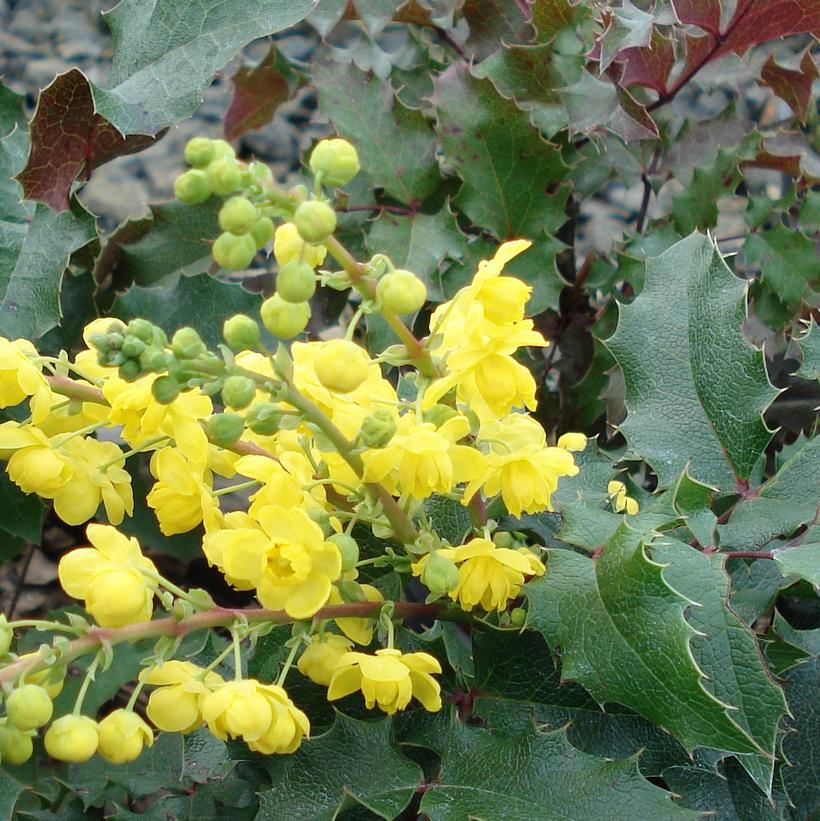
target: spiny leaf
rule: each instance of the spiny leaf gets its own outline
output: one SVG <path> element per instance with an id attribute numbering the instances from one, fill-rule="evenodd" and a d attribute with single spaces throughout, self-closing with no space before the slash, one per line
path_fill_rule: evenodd
<path id="1" fill-rule="evenodd" d="M 786 791 L 795 809 L 795 817 L 801 819 L 815 818 L 820 806 L 820 783 L 817 778 L 817 762 L 820 758 L 820 713 L 817 695 L 820 684 L 820 659 L 812 659 L 796 666 L 784 674 L 784 686 L 789 706 L 793 719 L 782 742 L 783 765 L 782 776 Z"/>
<path id="2" fill-rule="evenodd" d="M 799 70 L 792 69 L 778 64 L 775 59 L 774 54 L 770 54 L 762 69 L 760 78 L 761 82 L 771 87 L 773 91 L 787 103 L 798 116 L 800 122 L 805 124 L 808 119 L 813 81 L 818 78 L 818 69 L 810 50 L 806 49 L 799 64 Z"/>
<path id="3" fill-rule="evenodd" d="M 813 544 L 802 544 L 798 546 L 773 551 L 772 556 L 785 576 L 796 576 L 809 582 L 816 587 L 820 587 L 820 543 Z"/>
<path id="4" fill-rule="evenodd" d="M 718 215 L 717 200 L 722 192 L 734 189 L 741 177 L 736 163 L 738 155 L 736 151 L 719 150 L 714 164 L 709 167 L 695 167 L 692 179 L 687 187 L 674 195 L 671 213 L 675 227 L 683 235 L 688 234 L 697 229 L 713 228 L 717 223 Z"/>
<path id="5" fill-rule="evenodd" d="M 600 48 L 600 58 L 601 71 L 605 71 L 624 49 L 645 47 L 649 45 L 654 24 L 654 16 L 636 7 L 628 0 L 622 0 L 622 5 L 611 11 L 611 16 L 606 30 L 599 40 Z"/>
<path id="6" fill-rule="evenodd" d="M 75 180 L 87 180 L 94 169 L 118 156 L 139 151 L 154 143 L 155 137 L 136 135 L 126 137 L 104 118 L 96 113 L 90 83 L 79 69 L 74 68 L 58 76 L 41 92 L 35 113 L 30 125 L 31 147 L 27 165 L 18 178 L 23 187 L 26 198 L 43 202 L 58 212 L 67 210 L 72 186 Z"/>
<path id="7" fill-rule="evenodd" d="M 820 6 L 813 0 L 740 0 L 735 8 L 735 12 L 724 33 L 720 47 L 716 50 L 715 59 L 731 51 L 741 52 L 753 45 L 794 34 L 806 32 L 817 32 L 820 28 Z"/>
<path id="8" fill-rule="evenodd" d="M 619 52 L 616 60 L 624 68 L 618 83 L 626 88 L 632 85 L 641 85 L 654 90 L 661 94 L 666 92 L 668 78 L 675 61 L 673 42 L 661 34 L 657 29 L 653 29 L 652 36 L 647 46 L 626 48 Z"/>
<path id="9" fill-rule="evenodd" d="M 691 655 L 690 642 L 695 631 L 684 621 L 683 611 L 691 603 L 672 589 L 663 579 L 661 567 L 648 559 L 641 535 L 622 524 L 596 561 L 565 550 L 549 550 L 549 573 L 524 588 L 530 604 L 528 626 L 542 632 L 552 647 L 561 647 L 562 677 L 581 683 L 600 703 L 612 701 L 628 706 L 672 733 L 688 750 L 700 745 L 743 753 L 760 752 L 760 748 L 734 720 L 730 708 L 709 693 Z"/>
<path id="10" fill-rule="evenodd" d="M 802 362 L 800 368 L 794 373 L 802 378 L 810 380 L 820 380 L 820 331 L 816 322 L 812 317 L 804 335 L 796 339 L 802 354 Z"/>
<path id="11" fill-rule="evenodd" d="M 4 470 L 0 475 L 0 529 L 17 537 L 38 544 L 40 540 L 43 521 L 46 511 L 40 499 L 35 494 L 25 494 L 15 485 L 11 481 Z"/>
<path id="12" fill-rule="evenodd" d="M 711 239 L 696 233 L 676 244 L 659 257 L 647 261 L 645 288 L 631 305 L 621 305 L 618 331 L 605 342 L 625 374 L 627 417 L 621 428 L 629 443 L 629 455 L 646 460 L 658 474 L 661 488 L 670 485 L 688 464 L 691 477 L 708 485 L 734 490 L 737 479 L 747 479 L 771 437 L 761 415 L 777 393 L 767 380 L 761 353 L 744 342 L 741 329 L 745 320 L 745 284 L 731 273 Z"/>
<path id="13" fill-rule="evenodd" d="M 672 0 L 673 6 L 679 20 L 683 23 L 696 25 L 711 33 L 718 34 L 720 27 L 721 8 L 719 0 Z"/>

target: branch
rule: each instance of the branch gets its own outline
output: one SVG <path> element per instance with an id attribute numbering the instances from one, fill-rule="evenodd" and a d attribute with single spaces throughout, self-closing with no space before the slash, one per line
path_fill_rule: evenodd
<path id="1" fill-rule="evenodd" d="M 727 558 L 744 558 L 767 559 L 774 559 L 773 555 L 769 552 L 765 551 L 742 550 L 740 551 L 728 551 L 721 554 Z"/>

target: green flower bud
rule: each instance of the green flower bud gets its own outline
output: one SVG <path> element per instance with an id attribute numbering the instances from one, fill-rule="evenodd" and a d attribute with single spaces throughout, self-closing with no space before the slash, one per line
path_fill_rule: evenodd
<path id="1" fill-rule="evenodd" d="M 443 596 L 455 588 L 458 583 L 458 569 L 453 561 L 438 552 L 434 552 L 425 564 L 420 579 L 433 595 Z"/>
<path id="2" fill-rule="evenodd" d="M 395 434 L 397 429 L 396 421 L 389 410 L 384 408 L 376 410 L 363 420 L 359 434 L 359 442 L 367 448 L 378 448 L 385 447 L 391 440 Z"/>
<path id="3" fill-rule="evenodd" d="M 360 550 L 357 541 L 350 536 L 345 534 L 337 534 L 327 539 L 336 545 L 341 555 L 342 561 L 342 571 L 348 571 L 354 569 L 359 560 Z"/>
<path id="4" fill-rule="evenodd" d="M 204 170 L 197 169 L 191 169 L 177 176 L 174 185 L 174 192 L 177 199 L 184 204 L 197 204 L 205 201 L 212 195 L 212 185 L 209 177 Z"/>
<path id="5" fill-rule="evenodd" d="M 120 364 L 118 374 L 120 378 L 128 382 L 136 381 L 142 374 L 142 370 L 137 360 L 128 359 Z"/>
<path id="6" fill-rule="evenodd" d="M 232 146 L 226 141 L 222 139 L 218 139 L 211 141 L 214 149 L 214 160 L 225 159 L 235 159 L 236 154 Z"/>
<path id="7" fill-rule="evenodd" d="M 180 386 L 175 379 L 170 376 L 165 375 L 157 378 L 152 384 L 152 393 L 154 398 L 159 404 L 166 405 L 170 404 L 180 395 Z"/>
<path id="8" fill-rule="evenodd" d="M 357 174 L 360 168 L 359 159 L 355 147 L 343 139 L 336 138 L 322 140 L 315 147 L 311 155 L 309 165 L 314 174 L 322 173 L 323 182 L 329 186 L 338 187 L 343 186 Z"/>
<path id="9" fill-rule="evenodd" d="M 213 415 L 206 421 L 206 432 L 209 440 L 215 444 L 224 447 L 228 447 L 238 441 L 244 430 L 244 423 L 240 415 L 233 413 L 223 413 Z"/>
<path id="10" fill-rule="evenodd" d="M 6 701 L 6 709 L 9 722 L 19 730 L 26 731 L 36 729 L 45 725 L 51 718 L 53 711 L 52 701 L 44 688 L 34 684 L 24 684 L 13 691 Z"/>
<path id="11" fill-rule="evenodd" d="M 500 548 L 511 549 L 515 547 L 515 543 L 514 538 L 511 533 L 504 531 L 499 531 L 494 534 L 492 539 L 496 546 Z"/>
<path id="12" fill-rule="evenodd" d="M 276 291 L 285 301 L 293 303 L 305 302 L 312 297 L 316 289 L 316 280 L 315 273 L 312 267 L 303 261 L 292 260 L 280 267 L 276 281 Z"/>
<path id="13" fill-rule="evenodd" d="M 250 234 L 238 235 L 226 232 L 218 237 L 212 247 L 212 255 L 217 264 L 224 268 L 234 270 L 241 270 L 249 267 L 256 253 L 256 243 Z"/>
<path id="14" fill-rule="evenodd" d="M 249 233 L 253 238 L 257 249 L 261 249 L 273 239 L 275 229 L 273 221 L 268 217 L 260 217 L 254 224 Z"/>
<path id="15" fill-rule="evenodd" d="M 143 372 L 155 372 L 167 369 L 170 358 L 167 352 L 155 345 L 148 345 L 139 357 L 139 363 Z"/>
<path id="16" fill-rule="evenodd" d="M 215 158 L 215 148 L 212 140 L 204 137 L 194 137 L 187 142 L 184 151 L 186 160 L 193 168 L 204 168 Z"/>
<path id="17" fill-rule="evenodd" d="M 332 207 L 325 202 L 315 201 L 308 201 L 300 204 L 295 213 L 293 220 L 299 234 L 304 241 L 311 243 L 322 243 L 336 228 L 336 214 Z"/>
<path id="18" fill-rule="evenodd" d="M 225 231 L 238 235 L 249 233 L 253 227 L 259 216 L 255 205 L 246 197 L 237 195 L 229 198 L 220 209 L 218 217 L 220 227 Z"/>
<path id="19" fill-rule="evenodd" d="M 319 525 L 325 535 L 331 532 L 330 519 L 329 514 L 323 509 L 316 507 L 312 507 L 306 510 L 306 511 L 310 519 Z"/>
<path id="20" fill-rule="evenodd" d="M 424 305 L 427 295 L 426 286 L 415 274 L 407 270 L 399 269 L 385 275 L 378 281 L 376 294 L 383 311 L 393 314 L 408 314 L 415 313 Z"/>
<path id="21" fill-rule="evenodd" d="M 146 347 L 145 343 L 137 337 L 127 334 L 124 338 L 124 340 L 121 348 L 122 354 L 130 359 L 138 359 Z"/>
<path id="22" fill-rule="evenodd" d="M 178 358 L 183 359 L 193 359 L 206 352 L 207 348 L 197 331 L 193 328 L 185 326 L 179 329 L 174 334 L 171 341 L 173 354 Z"/>
<path id="23" fill-rule="evenodd" d="M 220 196 L 226 196 L 241 190 L 243 186 L 242 171 L 235 159 L 229 158 L 215 159 L 208 165 L 205 172 L 212 192 Z"/>
<path id="24" fill-rule="evenodd" d="M 260 312 L 263 323 L 269 332 L 280 339 L 288 339 L 294 337 L 305 329 L 311 315 L 309 303 L 289 303 L 282 299 L 277 293 L 262 304 Z"/>
<path id="25" fill-rule="evenodd" d="M 260 435 L 271 435 L 277 432 L 279 429 L 282 417 L 282 411 L 274 404 L 269 402 L 255 404 L 250 407 L 245 416 L 245 425 L 253 432 Z"/>
<path id="26" fill-rule="evenodd" d="M 7 626 L 7 620 L 5 615 L 0 615 L 0 656 L 3 656 L 7 654 L 10 648 L 13 638 L 13 630 Z"/>
<path id="27" fill-rule="evenodd" d="M 106 354 L 110 348 L 107 333 L 92 333 L 89 338 L 89 344 L 98 351 Z"/>
<path id="28" fill-rule="evenodd" d="M 9 723 L 6 719 L 1 719 L 0 724 L 0 758 L 4 764 L 19 765 L 27 761 L 33 753 L 33 744 L 31 735 L 18 729 Z"/>
<path id="29" fill-rule="evenodd" d="M 259 345 L 261 332 L 257 322 L 249 316 L 242 314 L 237 314 L 225 321 L 223 325 L 223 335 L 229 347 L 234 351 L 253 350 Z"/>
<path id="30" fill-rule="evenodd" d="M 117 331 L 113 331 L 108 333 L 107 337 L 108 343 L 108 347 L 113 350 L 120 350 L 124 340 L 124 336 Z"/>
<path id="31" fill-rule="evenodd" d="M 510 623 L 517 627 L 523 627 L 526 622 L 527 616 L 527 612 L 524 608 L 516 607 L 510 613 Z"/>
<path id="32" fill-rule="evenodd" d="M 270 168 L 264 163 L 258 161 L 254 161 L 249 164 L 248 171 L 250 175 L 250 184 L 265 187 L 273 182 L 273 174 Z"/>
<path id="33" fill-rule="evenodd" d="M 444 423 L 458 414 L 456 410 L 449 406 L 440 404 L 436 404 L 423 413 L 423 420 L 433 424 L 437 427 L 441 427 Z"/>
<path id="34" fill-rule="evenodd" d="M 126 333 L 136 338 L 148 345 L 152 344 L 154 335 L 154 327 L 152 323 L 144 319 L 138 318 L 130 321 L 126 327 Z"/>
<path id="35" fill-rule="evenodd" d="M 254 399 L 256 392 L 256 386 L 253 380 L 248 377 L 240 375 L 232 375 L 227 378 L 223 385 L 221 394 L 223 403 L 228 407 L 238 409 L 242 409 L 248 406 Z"/>

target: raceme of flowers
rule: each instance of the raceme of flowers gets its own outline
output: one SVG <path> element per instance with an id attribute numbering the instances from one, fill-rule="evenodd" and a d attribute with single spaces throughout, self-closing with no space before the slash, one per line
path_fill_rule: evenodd
<path id="1" fill-rule="evenodd" d="M 549 510 L 561 479 L 578 473 L 573 453 L 585 449 L 585 436 L 567 433 L 551 446 L 542 427 L 527 412 L 536 408 L 536 383 L 515 352 L 547 345 L 525 314 L 530 287 L 502 270 L 530 244 L 524 239 L 501 244 L 493 258 L 480 263 L 473 281 L 432 313 L 427 339 L 415 340 L 399 318 L 421 308 L 427 295 L 422 280 L 379 255 L 365 265 L 342 263 L 344 271 L 321 271 L 336 222 L 322 187 L 343 185 L 359 170 L 354 148 L 340 139 L 319 143 L 311 158 L 317 194 L 282 196 L 261 164 L 239 164 L 226 142 L 195 139 L 185 151 L 192 168 L 178 180 L 177 194 L 184 203 L 224 195 L 215 258 L 225 267 L 242 267 L 271 240 L 279 269 L 277 292 L 261 305 L 261 323 L 281 340 L 303 331 L 317 280 L 330 287 L 357 288 L 363 300 L 343 339 L 293 342 L 268 351 L 255 318 L 239 315 L 224 323 L 222 353 L 210 352 L 193 328 L 180 328 L 170 337 L 146 320 L 97 319 L 84 329 L 85 350 L 70 358 L 41 356 L 28 341 L 0 339 L 0 406 L 19 410 L 0 426 L 0 453 L 9 477 L 22 491 L 52 501 L 57 515 L 69 525 L 85 525 L 88 545 L 66 553 L 59 565 L 59 581 L 68 595 L 82 602 L 95 627 L 78 618 L 59 629 L 80 638 L 99 628 L 112 643 L 127 635 L 151 636 L 153 612 L 164 609 L 186 626 L 225 627 L 232 635 L 222 654 L 207 667 L 173 657 L 174 644 L 161 640 L 139 677 L 130 704 L 98 721 L 81 713 L 87 678 L 72 713 L 54 718 L 52 705 L 75 644 L 59 645 L 29 656 L 12 653 L 14 623 L 0 625 L 6 717 L 0 720 L 0 758 L 14 765 L 31 756 L 33 736 L 45 726 L 45 749 L 56 758 L 78 763 L 98 753 L 114 764 L 132 760 L 153 740 L 155 730 L 188 733 L 203 725 L 219 739 L 242 738 L 251 749 L 265 754 L 293 752 L 310 732 L 309 718 L 289 697 L 283 683 L 291 665 L 326 690 L 330 701 L 360 693 L 367 707 L 391 714 L 413 703 L 433 712 L 441 708 L 440 661 L 429 653 L 397 648 L 398 607 L 359 575 L 380 567 L 420 579 L 440 614 L 474 614 L 506 625 L 524 584 L 547 570 L 540 550 L 521 534 L 498 531 L 487 510 L 515 516 Z M 183 591 L 163 577 L 135 539 L 119 529 L 134 512 L 131 463 L 146 453 L 152 481 L 146 500 L 166 536 L 201 528 L 203 554 L 236 590 L 253 591 L 262 608 L 251 617 L 224 614 L 203 590 Z M 242 648 L 282 621 L 295 623 L 278 681 L 261 682 L 243 673 Z M 457 545 L 443 540 L 426 514 L 425 502 L 435 495 L 471 509 L 474 526 Z M 379 310 L 403 341 L 375 359 L 353 341 L 360 314 Z M 638 512 L 621 482 L 607 488 L 614 511 Z M 87 641 L 82 652 L 94 653 L 89 674 L 111 662 L 106 648 Z M 384 542 L 384 551 L 363 553 L 356 535 L 366 531 Z M 149 689 L 145 721 L 133 710 L 144 687 Z"/>

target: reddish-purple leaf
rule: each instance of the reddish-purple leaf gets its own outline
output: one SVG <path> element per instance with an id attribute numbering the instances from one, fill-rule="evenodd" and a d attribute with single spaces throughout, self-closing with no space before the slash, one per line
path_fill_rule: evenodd
<path id="1" fill-rule="evenodd" d="M 724 41 L 716 51 L 715 58 L 730 52 L 741 52 L 753 45 L 789 35 L 808 32 L 816 36 L 820 35 L 820 2 L 816 0 L 740 0 L 734 15 L 727 28 Z"/>
<path id="2" fill-rule="evenodd" d="M 31 146 L 27 165 L 18 176 L 26 198 L 44 202 L 57 212 L 68 210 L 71 186 L 76 179 L 87 180 L 94 169 L 118 156 L 136 152 L 153 143 L 162 136 L 131 135 L 126 138 L 106 120 L 96 113 L 89 82 L 83 73 L 76 68 L 58 76 L 41 92 L 33 119 L 30 124 Z"/>
<path id="3" fill-rule="evenodd" d="M 271 47 L 264 59 L 255 68 L 241 67 L 232 78 L 234 88 L 233 97 L 224 121 L 224 133 L 227 140 L 234 140 L 246 132 L 256 130 L 270 123 L 278 106 L 290 97 L 291 85 L 287 77 L 280 68 L 275 47 Z"/>
<path id="4" fill-rule="evenodd" d="M 721 13 L 720 0 L 672 0 L 677 17 L 682 23 L 695 25 L 715 35 L 719 34 Z"/>
<path id="5" fill-rule="evenodd" d="M 801 61 L 799 70 L 790 69 L 779 65 L 775 62 L 774 55 L 770 55 L 761 72 L 761 83 L 767 85 L 793 109 L 801 122 L 805 124 L 808 116 L 813 82 L 818 76 L 818 68 L 809 50 L 805 51 Z"/>
<path id="6" fill-rule="evenodd" d="M 621 64 L 623 69 L 619 84 L 625 88 L 634 85 L 646 86 L 662 94 L 666 91 L 667 81 L 675 60 L 672 42 L 666 38 L 656 29 L 653 33 L 649 47 L 637 47 L 624 49 L 618 54 L 617 62 Z"/>

